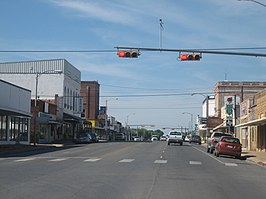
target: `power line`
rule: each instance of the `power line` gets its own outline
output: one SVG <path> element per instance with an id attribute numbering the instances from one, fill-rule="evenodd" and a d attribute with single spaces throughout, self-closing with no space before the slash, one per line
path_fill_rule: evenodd
<path id="1" fill-rule="evenodd" d="M 117 52 L 116 50 L 0 50 L 0 53 L 110 53 Z"/>

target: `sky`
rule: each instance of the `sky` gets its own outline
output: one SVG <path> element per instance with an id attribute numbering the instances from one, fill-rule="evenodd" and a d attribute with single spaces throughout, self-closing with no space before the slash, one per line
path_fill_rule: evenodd
<path id="1" fill-rule="evenodd" d="M 82 81 L 98 81 L 100 85 L 100 106 L 108 105 L 108 115 L 114 116 L 117 120 L 125 124 L 141 126 L 158 129 L 167 128 L 187 127 L 191 125 L 191 116 L 195 124 L 197 114 L 202 116 L 202 103 L 205 95 L 213 94 L 215 84 L 220 81 L 266 81 L 266 57 L 237 56 L 203 53 L 201 61 L 179 61 L 179 52 L 141 51 L 139 58 L 118 58 L 116 51 L 118 46 L 143 48 L 187 49 L 251 48 L 234 50 L 238 52 L 247 52 L 266 53 L 266 7 L 251 1 L 225 0 L 221 1 L 217 0 L 125 0 L 22 0 L 0 0 L 0 62 L 27 61 L 53 59 L 65 59 L 81 71 Z M 52 53 L 33 53 L 23 52 L 28 50 L 37 51 L 41 50 L 52 51 L 59 51 Z M 59 52 L 68 50 L 93 52 L 81 52 L 69 53 Z M 260 0 L 261 3 L 266 4 L 266 0 Z M 161 30 L 160 18 L 163 22 Z M 201 93 L 192 96 L 191 93 Z M 12 52 L 20 49 L 21 52 Z"/>

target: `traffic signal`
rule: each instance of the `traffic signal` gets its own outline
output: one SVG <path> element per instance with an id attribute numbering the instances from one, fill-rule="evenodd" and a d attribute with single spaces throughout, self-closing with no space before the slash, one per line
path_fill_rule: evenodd
<path id="1" fill-rule="evenodd" d="M 201 58 L 201 54 L 180 54 L 179 58 L 180 58 L 181 61 L 199 61 Z"/>
<path id="2" fill-rule="evenodd" d="M 123 58 L 138 58 L 139 54 L 140 55 L 138 51 L 118 51 L 117 53 L 118 57 Z"/>

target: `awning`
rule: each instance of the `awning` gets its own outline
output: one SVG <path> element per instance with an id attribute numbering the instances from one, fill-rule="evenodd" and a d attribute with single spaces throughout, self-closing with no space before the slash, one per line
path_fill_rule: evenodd
<path id="1" fill-rule="evenodd" d="M 234 127 L 238 127 L 251 126 L 262 125 L 266 124 L 266 117 L 265 117 L 258 119 L 254 120 L 244 123 L 239 124 Z"/>
<path id="2" fill-rule="evenodd" d="M 63 120 L 66 121 L 70 122 L 74 122 L 78 123 L 82 121 L 82 118 L 77 116 L 65 113 L 63 113 Z"/>
<path id="3" fill-rule="evenodd" d="M 219 129 L 228 128 L 228 126 L 226 126 L 226 122 L 223 122 L 223 123 L 213 128 L 214 131 Z"/>

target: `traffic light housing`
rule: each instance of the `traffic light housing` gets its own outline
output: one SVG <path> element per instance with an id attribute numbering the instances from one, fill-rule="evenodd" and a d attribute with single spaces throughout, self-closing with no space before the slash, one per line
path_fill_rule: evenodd
<path id="1" fill-rule="evenodd" d="M 201 54 L 196 54 L 192 53 L 194 54 L 180 54 L 180 56 L 179 57 L 181 61 L 199 61 L 201 58 Z"/>
<path id="2" fill-rule="evenodd" d="M 139 54 L 140 55 L 138 51 L 125 51 L 119 50 L 121 51 L 117 51 L 117 53 L 118 57 L 123 58 L 138 58 Z"/>

